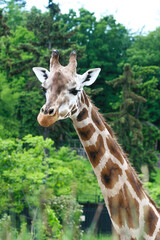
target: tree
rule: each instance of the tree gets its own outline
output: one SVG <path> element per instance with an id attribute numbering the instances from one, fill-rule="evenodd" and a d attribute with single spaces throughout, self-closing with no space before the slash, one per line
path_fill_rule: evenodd
<path id="1" fill-rule="evenodd" d="M 159 44 L 160 28 L 158 28 L 154 31 L 145 36 L 137 36 L 134 40 L 131 45 L 127 50 L 126 55 L 127 53 L 127 60 L 133 67 L 136 77 L 143 80 L 139 86 L 139 91 L 141 95 L 147 99 L 147 103 L 141 109 L 141 119 L 143 123 L 144 128 L 143 129 L 146 141 L 145 140 L 146 150 L 148 146 L 148 155 L 146 155 L 146 158 L 150 159 L 154 158 L 155 152 L 160 150 L 159 138 L 160 116 L 159 103 L 160 105 L 160 80 L 159 82 L 160 77 L 159 56 L 159 51 L 156 50 L 159 49 Z"/>
<path id="2" fill-rule="evenodd" d="M 141 94 L 146 97 L 146 95 L 148 99 L 145 110 L 148 115 L 148 120 L 154 124 L 159 127 L 160 117 L 159 106 L 158 108 L 160 101 L 159 94 L 160 84 L 159 77 L 160 79 L 159 55 L 159 51 L 156 50 L 159 49 L 160 45 L 159 40 L 158 41 L 160 34 L 160 28 L 158 28 L 154 31 L 149 33 L 148 35 L 144 36 L 137 36 L 127 51 L 127 61 L 132 65 L 137 78 L 139 78 L 143 79 L 142 90 Z M 154 89 L 152 89 L 151 91 L 152 85 Z M 146 86 L 146 91 L 145 89 Z"/>
<path id="3" fill-rule="evenodd" d="M 125 27 L 120 24 L 116 22 L 113 16 L 106 16 L 101 19 L 97 21 L 94 14 L 84 9 L 80 9 L 80 17 L 78 18 L 73 17 L 74 19 L 75 25 L 78 30 L 77 34 L 74 36 L 73 41 L 76 38 L 79 44 L 85 46 L 85 54 L 79 61 L 78 65 L 81 69 L 81 73 L 85 72 L 89 68 L 101 67 L 102 71 L 98 80 L 94 84 L 93 88 L 97 90 L 97 94 L 94 93 L 92 97 L 93 100 L 103 113 L 107 112 L 111 109 L 108 103 L 115 95 L 110 87 L 106 87 L 105 81 L 108 79 L 112 79 L 120 73 L 119 64 L 124 57 L 125 59 L 125 50 L 129 47 L 130 43 L 130 37 L 128 32 Z"/>
<path id="4" fill-rule="evenodd" d="M 21 135 L 18 128 L 18 120 L 22 122 L 23 115 L 18 112 L 20 110 L 18 104 L 20 101 L 21 95 L 25 95 L 26 90 L 31 90 L 30 95 L 32 91 L 32 99 L 35 94 L 31 82 L 31 77 L 30 70 L 35 62 L 35 58 L 33 58 L 34 48 L 31 43 L 35 41 L 35 37 L 33 33 L 28 31 L 26 28 L 19 26 L 15 31 L 11 30 L 9 35 L 1 37 L 0 42 L 1 50 L 0 55 L 1 67 L 0 65 L 1 84 L 0 95 L 1 115 L 2 122 L 0 123 L 4 126 L 5 132 L 5 137 L 11 136 L 17 137 Z M 32 108 L 31 98 L 28 98 L 28 103 L 30 106 L 27 113 L 31 112 Z M 27 105 L 27 101 L 20 107 L 24 110 Z M 28 50 L 30 45 L 30 51 Z M 3 134 L 3 131 L 0 133 Z M 34 106 L 34 100 L 33 103 Z"/>
<path id="5" fill-rule="evenodd" d="M 121 89 L 121 100 L 117 103 L 113 103 L 113 109 L 118 109 L 118 112 L 108 113 L 107 116 L 113 120 L 113 126 L 117 135 L 118 135 L 120 142 L 122 145 L 124 150 L 129 154 L 135 168 L 140 172 L 141 166 L 145 163 L 149 165 L 150 170 L 153 170 L 155 162 L 158 160 L 156 156 L 154 145 L 148 146 L 147 142 L 148 142 L 147 134 L 150 132 L 152 136 L 151 130 L 151 126 L 146 124 L 141 121 L 141 110 L 146 103 L 146 99 L 135 92 L 139 89 L 140 81 L 134 79 L 134 75 L 129 64 L 125 64 L 123 75 L 116 79 L 110 82 L 107 82 L 107 84 L 111 84 L 115 87 L 119 87 Z M 152 129 L 153 133 L 155 131 Z M 154 140 L 155 142 L 155 137 Z"/>
<path id="6" fill-rule="evenodd" d="M 23 25 L 25 21 L 25 15 L 21 14 L 21 9 L 23 9 L 26 3 L 26 1 L 24 0 L 3 0 L 0 2 L 0 6 L 2 4 L 5 15 L 7 20 L 7 24 L 11 29 L 16 30 L 16 27 L 19 25 Z"/>
<path id="7" fill-rule="evenodd" d="M 159 36 L 160 38 L 160 28 L 158 28 L 154 31 L 149 33 L 148 35 L 144 36 L 137 36 L 132 43 L 132 45 L 128 48 L 127 53 L 127 60 L 132 66 L 136 65 L 141 66 L 159 66 L 160 62 L 160 55 L 159 51 L 156 50 L 160 48 Z"/>
<path id="8" fill-rule="evenodd" d="M 146 98 L 147 98 L 147 102 L 142 110 L 143 112 L 143 119 L 146 120 L 147 120 L 155 125 L 155 126 L 160 127 L 159 121 L 160 119 L 160 112 L 159 108 L 160 100 L 160 85 L 159 81 L 160 73 L 160 67 L 158 66 L 134 66 L 135 73 L 137 77 L 142 79 L 143 77 L 143 80 L 139 86 L 139 92 L 140 90 L 142 96 Z"/>

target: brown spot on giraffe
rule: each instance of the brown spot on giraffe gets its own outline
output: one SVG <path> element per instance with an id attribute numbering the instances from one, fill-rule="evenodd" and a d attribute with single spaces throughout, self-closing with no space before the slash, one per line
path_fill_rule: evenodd
<path id="1" fill-rule="evenodd" d="M 77 109 L 75 109 L 71 111 L 71 113 L 72 115 L 76 113 L 77 111 Z"/>
<path id="2" fill-rule="evenodd" d="M 144 192 L 142 186 L 142 184 L 138 178 L 133 168 L 129 166 L 129 168 L 125 171 L 128 178 L 128 180 L 130 183 L 132 187 L 136 193 L 138 197 L 142 200 L 145 196 L 144 197 Z"/>
<path id="3" fill-rule="evenodd" d="M 132 228 L 137 229 L 139 225 L 139 204 L 136 199 L 134 199 L 129 190 L 126 184 L 124 184 L 123 188 L 120 190 L 118 194 L 117 194 L 113 197 L 109 197 L 108 200 L 111 217 L 114 222 L 120 227 L 121 227 L 127 223 L 129 228 Z"/>
<path id="4" fill-rule="evenodd" d="M 85 147 L 85 149 L 93 167 L 96 167 L 99 163 L 105 152 L 104 142 L 102 136 L 99 134 L 97 138 L 97 140 L 95 144 L 96 145 L 91 145 L 87 147 Z"/>
<path id="5" fill-rule="evenodd" d="M 79 122 L 87 118 L 88 118 L 88 112 L 86 108 L 82 108 L 84 109 L 79 113 L 77 117 L 77 121 L 79 121 Z"/>
<path id="6" fill-rule="evenodd" d="M 79 128 L 77 129 L 80 136 L 82 140 L 86 141 L 90 139 L 95 131 L 96 131 L 93 125 L 91 123 L 86 126 L 82 128 Z"/>
<path id="7" fill-rule="evenodd" d="M 101 173 L 101 179 L 102 183 L 106 186 L 106 188 L 112 189 L 118 181 L 119 180 L 119 176 L 123 175 L 122 174 L 122 170 L 117 164 L 113 163 L 111 159 L 109 159 L 105 165 Z"/>
<path id="8" fill-rule="evenodd" d="M 149 205 L 145 205 L 147 206 L 144 206 L 144 213 L 145 227 L 145 231 L 147 235 L 152 236 L 155 230 L 158 219 L 158 217 L 156 216 L 154 211 L 153 208 L 152 209 Z"/>
<path id="9" fill-rule="evenodd" d="M 93 108 L 91 112 L 91 116 L 94 123 L 100 131 L 103 131 L 105 128 L 105 126 L 102 120 L 98 115 L 94 108 Z"/>
<path id="10" fill-rule="evenodd" d="M 112 137 L 108 136 L 108 138 L 106 138 L 106 142 L 111 154 L 123 164 L 124 162 L 123 157 L 121 156 L 123 156 L 120 148 L 116 142 Z"/>

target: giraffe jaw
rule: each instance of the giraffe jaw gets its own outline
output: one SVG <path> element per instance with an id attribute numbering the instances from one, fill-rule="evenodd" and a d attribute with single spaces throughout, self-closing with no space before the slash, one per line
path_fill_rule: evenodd
<path id="1" fill-rule="evenodd" d="M 51 116 L 47 114 L 48 115 L 41 113 L 43 112 L 40 112 L 37 118 L 38 123 L 43 127 L 48 127 L 54 124 L 58 119 L 58 113 L 57 110 L 55 114 Z"/>

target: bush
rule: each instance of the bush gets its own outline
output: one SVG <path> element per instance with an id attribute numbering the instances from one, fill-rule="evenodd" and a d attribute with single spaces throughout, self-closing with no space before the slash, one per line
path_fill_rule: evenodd
<path id="1" fill-rule="evenodd" d="M 72 184 L 77 177 L 75 169 L 75 164 L 78 168 L 78 163 L 80 162 L 80 158 L 68 148 L 63 147 L 57 151 L 54 147 L 54 142 L 50 139 L 45 140 L 41 137 L 34 137 L 28 135 L 21 140 L 4 140 L 0 139 L 0 183 L 1 185 L 0 192 L 1 197 L 0 202 L 0 206 L 1 228 L 0 233 L 3 240 L 7 239 L 32 239 L 36 240 L 63 239 L 63 236 L 68 235 L 68 228 L 72 237 L 69 239 L 80 239 L 81 234 L 80 229 L 81 206 L 76 201 L 76 188 L 75 184 Z M 83 158 L 82 162 L 87 162 Z"/>

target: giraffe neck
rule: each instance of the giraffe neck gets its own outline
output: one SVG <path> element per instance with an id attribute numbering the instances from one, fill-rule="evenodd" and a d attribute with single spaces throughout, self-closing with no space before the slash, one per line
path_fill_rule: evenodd
<path id="1" fill-rule="evenodd" d="M 130 165 L 125 155 L 117 143 L 111 129 L 103 119 L 96 109 L 92 104 L 84 92 L 81 93 L 81 104 L 78 105 L 78 109 L 74 111 L 72 118 L 73 124 L 79 136 L 79 137 L 91 163 L 101 189 L 113 225 L 120 239 L 128 240 L 129 239 L 160 239 L 160 213 L 153 202 L 148 196 L 144 190 L 141 183 L 136 174 L 134 169 Z"/>

